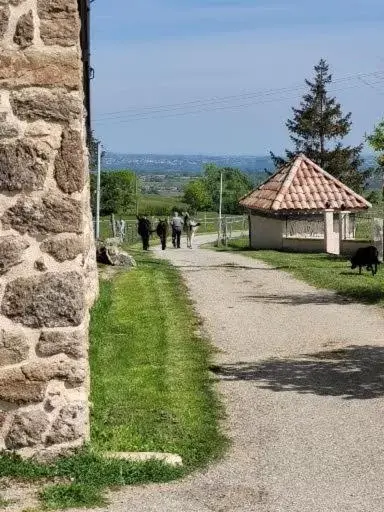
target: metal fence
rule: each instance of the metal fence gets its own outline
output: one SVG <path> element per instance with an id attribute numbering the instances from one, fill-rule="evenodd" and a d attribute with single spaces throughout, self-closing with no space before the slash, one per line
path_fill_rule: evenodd
<path id="1" fill-rule="evenodd" d="M 138 242 L 140 238 L 137 232 L 137 221 L 132 219 L 116 218 L 112 215 L 110 219 L 100 219 L 100 237 L 103 241 L 108 238 L 120 238 L 122 242 L 131 245 Z M 237 216 L 223 216 L 221 226 L 222 243 L 225 243 L 232 238 L 235 232 L 240 232 L 244 234 L 248 233 L 248 221 L 247 216 L 241 215 Z M 205 214 L 200 214 L 195 218 L 200 224 L 198 231 L 199 234 L 215 233 L 219 232 L 219 217 Z M 154 230 L 159 221 L 159 217 L 148 217 Z M 156 238 L 156 234 L 152 233 L 152 238 Z M 170 217 L 166 220 L 171 221 Z"/>

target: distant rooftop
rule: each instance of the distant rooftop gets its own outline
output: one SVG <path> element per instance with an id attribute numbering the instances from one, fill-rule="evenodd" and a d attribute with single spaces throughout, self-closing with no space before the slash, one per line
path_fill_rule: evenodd
<path id="1" fill-rule="evenodd" d="M 372 206 L 369 202 L 321 168 L 303 154 L 300 155 L 281 168 L 263 184 L 240 200 L 240 204 L 248 209 L 269 212 L 315 212 L 327 209 L 341 210 L 365 210 Z"/>

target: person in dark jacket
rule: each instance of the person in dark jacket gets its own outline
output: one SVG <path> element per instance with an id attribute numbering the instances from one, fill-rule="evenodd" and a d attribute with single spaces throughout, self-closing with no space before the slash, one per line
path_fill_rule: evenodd
<path id="1" fill-rule="evenodd" d="M 160 220 L 157 226 L 156 231 L 158 236 L 159 236 L 161 243 L 162 250 L 166 249 L 167 238 L 168 234 L 168 222 L 165 220 Z"/>
<path id="2" fill-rule="evenodd" d="M 142 239 L 143 246 L 143 250 L 148 250 L 149 248 L 149 242 L 151 231 L 151 224 L 149 220 L 146 215 L 142 215 L 137 217 L 138 221 L 138 233 Z"/>

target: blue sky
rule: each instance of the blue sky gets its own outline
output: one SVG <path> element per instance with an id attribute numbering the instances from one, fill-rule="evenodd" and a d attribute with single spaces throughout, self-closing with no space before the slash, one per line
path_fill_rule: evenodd
<path id="1" fill-rule="evenodd" d="M 106 147 L 113 151 L 136 153 L 268 154 L 269 149 L 278 152 L 289 144 L 285 121 L 301 98 L 304 78 L 311 77 L 313 65 L 322 57 L 329 62 L 335 81 L 333 89 L 345 112 L 351 111 L 354 124 L 348 142 L 357 144 L 384 114 L 384 61 L 383 40 L 384 2 L 380 0 L 236 0 L 96 0 L 92 5 L 92 64 L 95 70 L 92 93 L 94 128 Z"/>

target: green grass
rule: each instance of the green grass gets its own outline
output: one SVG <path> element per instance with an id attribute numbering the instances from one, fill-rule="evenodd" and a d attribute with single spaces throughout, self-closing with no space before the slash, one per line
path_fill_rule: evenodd
<path id="1" fill-rule="evenodd" d="M 40 492 L 39 496 L 41 500 L 47 508 L 52 509 L 91 507 L 99 507 L 106 505 L 106 501 L 100 488 L 89 485 L 79 484 L 58 485 L 60 484 L 47 487 Z"/>
<path id="2" fill-rule="evenodd" d="M 104 490 L 108 487 L 141 484 L 153 482 L 168 482 L 183 475 L 184 470 L 180 467 L 172 467 L 158 461 L 136 462 L 113 460 L 107 460 L 89 448 L 85 448 L 69 458 L 60 458 L 53 463 L 46 465 L 37 463 L 32 460 L 24 460 L 16 454 L 3 454 L 0 458 L 0 477 L 11 477 L 26 481 L 31 480 L 35 481 L 61 478 L 65 483 L 49 485 L 41 491 L 40 496 L 43 506 L 50 508 L 60 508 L 90 506 L 94 506 L 97 497 L 98 504 L 102 504 Z"/>
<path id="3" fill-rule="evenodd" d="M 230 242 L 227 248 L 215 248 L 222 251 L 226 250 L 239 252 L 249 257 L 257 259 L 288 272 L 300 279 L 318 288 L 323 288 L 333 290 L 343 296 L 363 303 L 384 305 L 384 272 L 379 270 L 376 276 L 364 270 L 361 276 L 357 270 L 351 270 L 349 262 L 346 258 L 324 254 L 309 254 L 259 250 L 255 251 L 248 249 L 248 239 L 238 239 Z"/>
<path id="4" fill-rule="evenodd" d="M 91 429 L 92 445 L 100 451 L 155 451 L 176 453 L 182 456 L 186 471 L 203 465 L 222 453 L 225 442 L 218 425 L 221 409 L 217 400 L 209 372 L 211 349 L 209 344 L 197 334 L 198 320 L 192 313 L 186 290 L 178 271 L 165 262 L 152 259 L 138 251 L 136 255 L 139 267 L 133 272 L 119 274 L 112 282 L 102 282 L 101 297 L 92 314 L 91 331 L 92 342 L 90 355 L 92 382 L 91 400 L 93 404 Z"/>

